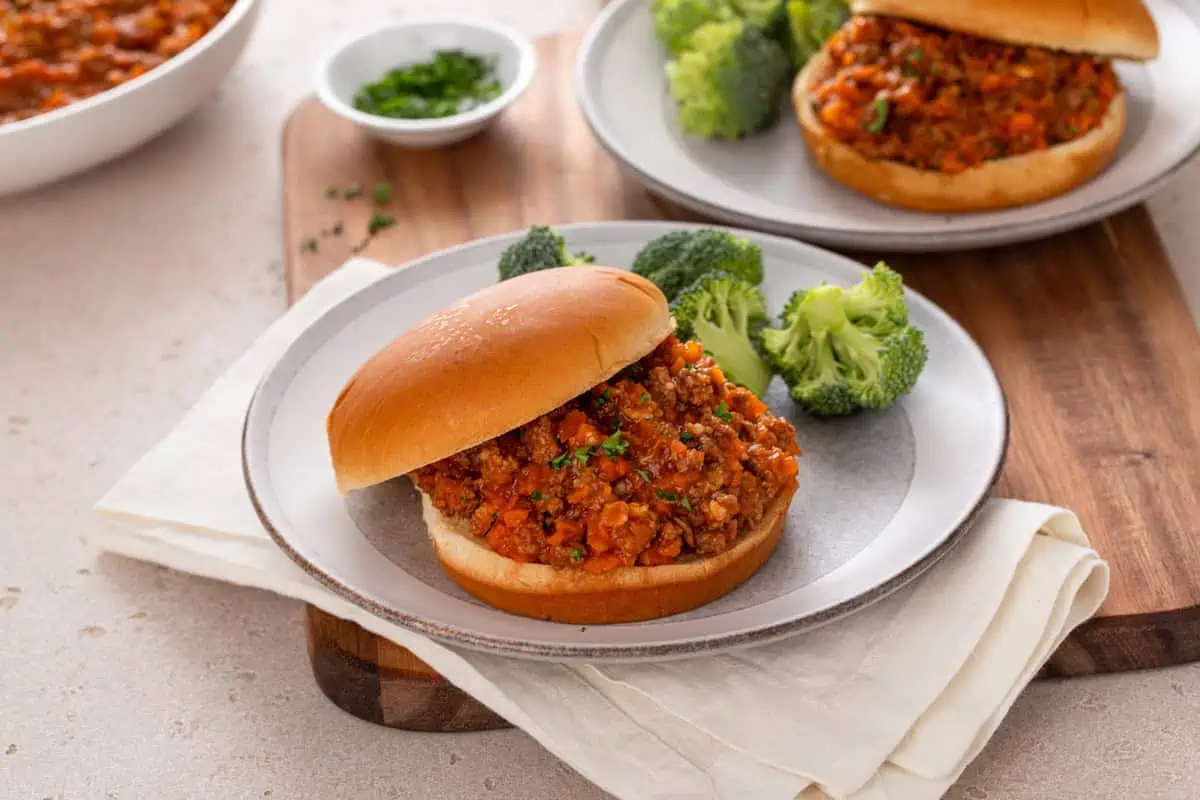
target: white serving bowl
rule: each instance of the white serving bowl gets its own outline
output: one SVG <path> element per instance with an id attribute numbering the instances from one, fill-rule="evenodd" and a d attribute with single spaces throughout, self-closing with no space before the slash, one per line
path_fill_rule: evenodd
<path id="1" fill-rule="evenodd" d="M 332 112 L 352 122 L 377 139 L 405 147 L 426 148 L 449 145 L 479 133 L 528 88 L 537 68 L 537 54 L 528 38 L 509 28 L 481 19 L 438 19 L 395 23 L 353 38 L 334 48 L 318 67 L 316 79 L 316 96 Z M 376 81 L 389 71 L 407 64 L 431 59 L 441 49 L 459 49 L 496 58 L 496 73 L 503 92 L 491 101 L 450 117 L 426 119 L 393 119 L 362 112 L 353 107 L 353 98 L 362 85 Z"/>
<path id="2" fill-rule="evenodd" d="M 239 0 L 213 29 L 187 49 L 143 75 L 97 95 L 23 121 L 0 125 L 0 196 L 29 190 L 73 175 L 119 157 L 169 129 L 210 97 L 237 61 L 253 30 L 261 4 L 260 0 Z"/>

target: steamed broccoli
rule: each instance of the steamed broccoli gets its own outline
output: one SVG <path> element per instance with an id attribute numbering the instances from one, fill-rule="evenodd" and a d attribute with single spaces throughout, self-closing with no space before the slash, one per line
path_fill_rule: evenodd
<path id="1" fill-rule="evenodd" d="M 685 133 L 699 138 L 740 139 L 762 131 L 778 121 L 792 73 L 790 59 L 782 46 L 755 27 L 739 19 L 706 23 L 693 32 L 684 51 L 666 65 L 669 90 L 676 104 L 678 125 Z"/>
<path id="2" fill-rule="evenodd" d="M 567 250 L 563 237 L 555 230 L 546 226 L 533 226 L 526 234 L 508 247 L 501 255 L 498 266 L 501 281 L 523 274 L 549 268 L 581 264 L 594 263 L 594 257 L 587 253 L 570 254 Z"/>
<path id="3" fill-rule="evenodd" d="M 663 292 L 669 301 L 673 301 L 682 290 L 705 274 L 716 271 L 726 272 L 755 286 L 762 282 L 764 274 L 761 250 L 749 240 L 718 229 L 698 228 L 676 230 L 656 238 L 643 247 L 636 256 L 631 267 L 632 271 L 654 282 Z"/>
<path id="4" fill-rule="evenodd" d="M 848 0 L 787 0 L 786 5 L 787 31 L 787 44 L 795 69 L 800 69 L 848 19 L 850 15 Z"/>
<path id="5" fill-rule="evenodd" d="M 840 416 L 862 409 L 887 409 L 913 388 L 929 356 L 922 332 L 909 324 L 901 277 L 881 262 L 859 284 L 846 288 L 825 284 L 793 294 L 782 314 L 783 327 L 762 330 L 761 341 L 768 358 L 787 384 L 794 401 L 806 412 L 819 416 Z"/>
<path id="6" fill-rule="evenodd" d="M 735 15 L 733 8 L 727 0 L 654 0 L 652 11 L 656 38 L 671 55 L 677 56 L 684 50 L 692 33 L 706 23 L 734 19 Z"/>
<path id="7" fill-rule="evenodd" d="M 729 380 L 746 388 L 759 397 L 763 396 L 772 377 L 772 371 L 756 348 L 759 331 L 769 322 L 764 297 L 756 286 L 724 272 L 713 272 L 701 277 L 682 292 L 671 306 L 678 333 L 683 338 L 700 342 Z"/>
<path id="8" fill-rule="evenodd" d="M 735 10 L 743 20 L 774 38 L 781 32 L 785 25 L 785 8 L 786 0 L 730 0 Z"/>

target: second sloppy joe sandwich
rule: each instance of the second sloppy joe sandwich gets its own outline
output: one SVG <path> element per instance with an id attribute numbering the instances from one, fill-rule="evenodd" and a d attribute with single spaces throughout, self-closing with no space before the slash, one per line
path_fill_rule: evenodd
<path id="1" fill-rule="evenodd" d="M 1159 44 L 1155 22 L 1139 0 L 853 0 L 850 19 L 805 66 L 793 85 L 793 102 L 809 151 L 818 166 L 839 182 L 889 205 L 933 212 L 980 211 L 1034 203 L 1066 192 L 1098 175 L 1112 161 L 1126 126 L 1127 96 L 1112 65 L 1112 59 L 1149 60 L 1157 57 Z"/>
<path id="2" fill-rule="evenodd" d="M 730 382 L 697 343 L 677 340 L 666 299 L 653 283 L 623 269 L 573 266 L 534 272 L 501 282 L 454 303 L 398 336 L 357 370 L 338 397 L 326 420 L 331 456 L 339 489 L 345 493 L 407 475 L 420 490 L 428 532 L 441 566 L 462 589 L 497 608 L 521 615 L 569 623 L 615 623 L 655 618 L 692 609 L 722 596 L 751 577 L 774 552 L 797 481 L 799 451 L 794 428 L 750 392 Z"/>

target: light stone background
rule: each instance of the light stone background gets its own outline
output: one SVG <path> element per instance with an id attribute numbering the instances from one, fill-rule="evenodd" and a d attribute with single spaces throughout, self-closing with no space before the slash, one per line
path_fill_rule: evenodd
<path id="1" fill-rule="evenodd" d="M 473 798 L 515 800 L 605 797 L 519 731 L 443 737 L 395 732 L 359 721 L 333 707 L 313 686 L 296 602 L 90 552 L 79 538 L 93 523 L 90 506 L 135 459 L 171 428 L 194 400 L 283 308 L 278 136 L 285 113 L 309 90 L 311 65 L 331 40 L 378 21 L 427 11 L 485 13 L 536 34 L 586 22 L 595 3 L 578 0 L 445 0 L 294 2 L 267 0 L 266 13 L 243 61 L 211 104 L 138 153 L 78 179 L 0 204 L 0 799 L 97 798 Z M 951 793 L 952 798 L 1200 798 L 1200 665 L 1030 687 L 986 751 Z M 1200 227 L 1193 222 L 1200 193 L 1200 161 L 1150 204 L 1194 307 L 1200 309 Z"/>

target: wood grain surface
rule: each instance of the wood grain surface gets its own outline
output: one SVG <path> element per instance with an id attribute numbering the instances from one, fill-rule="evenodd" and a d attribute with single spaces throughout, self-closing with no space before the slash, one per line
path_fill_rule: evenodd
<path id="1" fill-rule="evenodd" d="M 1148 214 L 1141 206 L 1100 223 L 1037 242 L 970 252 L 929 255 L 849 252 L 866 265 L 882 257 L 901 270 L 908 282 L 943 307 L 975 337 L 993 362 L 1010 402 L 1013 439 L 997 495 L 1064 505 L 1077 512 L 1094 543 L 1113 568 L 1110 596 L 1098 616 L 1078 630 L 1050 660 L 1043 677 L 1132 670 L 1200 660 L 1200 449 L 1200 338 Z M 645 191 L 625 175 L 592 139 L 573 102 L 570 67 L 577 39 L 564 36 L 540 41 L 541 71 L 528 93 L 487 133 L 446 150 L 406 151 L 374 144 L 310 99 L 296 108 L 285 131 L 283 180 L 289 295 L 293 300 L 355 252 L 393 265 L 471 239 L 540 224 L 622 219 L 698 219 Z M 324 642 L 351 643 L 375 638 L 350 623 L 338 623 L 345 635 L 328 637 L 332 624 L 315 608 L 309 616 L 319 662 Z M 389 180 L 394 197 L 380 209 L 366 196 L 378 180 Z M 364 241 L 364 231 L 374 210 L 394 218 L 394 224 Z M 328 197 L 327 190 L 359 184 L 366 190 L 361 198 Z M 404 676 L 375 680 L 368 669 L 362 681 L 369 688 Z"/>

